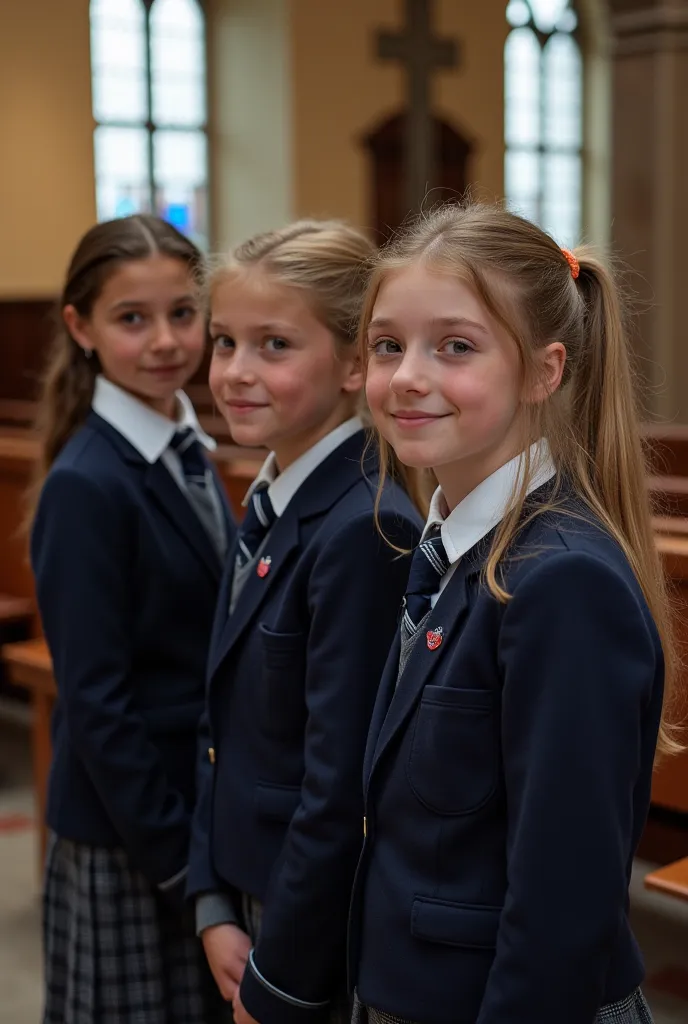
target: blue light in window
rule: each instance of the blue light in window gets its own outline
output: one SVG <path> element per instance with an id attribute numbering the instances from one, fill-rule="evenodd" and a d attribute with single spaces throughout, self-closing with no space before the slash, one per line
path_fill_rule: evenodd
<path id="1" fill-rule="evenodd" d="M 188 204 L 170 203 L 167 207 L 164 216 L 165 220 L 182 233 L 187 233 L 191 225 L 190 210 Z"/>

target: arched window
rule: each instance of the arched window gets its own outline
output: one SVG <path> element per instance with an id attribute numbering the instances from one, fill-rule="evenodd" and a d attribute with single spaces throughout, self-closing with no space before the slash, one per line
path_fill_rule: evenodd
<path id="1" fill-rule="evenodd" d="M 583 81 L 581 52 L 576 37 L 578 19 L 571 0 L 509 0 L 506 10 L 507 21 L 511 27 L 505 46 L 505 194 L 510 207 L 537 223 L 564 245 L 574 245 L 580 240 L 582 207 L 582 99 Z"/>
<path id="2" fill-rule="evenodd" d="M 156 212 L 204 247 L 208 238 L 205 23 L 199 0 L 90 0 L 93 113 L 95 121 L 94 143 L 97 209 L 99 221 L 138 212 Z"/>

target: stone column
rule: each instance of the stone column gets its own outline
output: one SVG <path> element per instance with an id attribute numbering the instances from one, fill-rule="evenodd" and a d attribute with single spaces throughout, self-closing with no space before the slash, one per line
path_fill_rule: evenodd
<path id="1" fill-rule="evenodd" d="M 632 268 L 632 286 L 639 295 L 642 310 L 637 348 L 641 373 L 648 386 L 647 412 L 658 418 L 688 423 L 688 0 L 610 0 L 613 49 L 613 150 L 612 167 L 613 247 Z"/>
<path id="2" fill-rule="evenodd" d="M 210 0 L 207 4 L 209 49 L 211 144 L 212 148 L 211 187 L 214 229 L 213 248 L 223 251 L 254 233 L 279 227 L 292 219 L 293 201 L 292 137 L 293 131 L 290 0 Z"/>

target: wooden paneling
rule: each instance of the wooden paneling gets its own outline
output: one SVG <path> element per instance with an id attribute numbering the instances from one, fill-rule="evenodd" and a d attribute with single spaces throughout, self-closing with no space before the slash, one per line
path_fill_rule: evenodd
<path id="1" fill-rule="evenodd" d="M 0 434 L 0 592 L 34 600 L 34 587 L 28 559 L 28 539 L 21 529 L 26 510 L 24 497 L 30 482 L 32 470 L 37 453 L 37 443 L 26 431 L 23 436 L 7 436 Z"/>
<path id="2" fill-rule="evenodd" d="M 407 113 L 401 112 L 386 120 L 363 140 L 370 157 L 371 222 L 375 229 L 374 240 L 378 243 L 389 238 L 402 224 L 408 214 L 406 184 Z M 434 159 L 437 179 L 428 184 L 429 202 L 434 205 L 446 200 L 457 200 L 463 196 L 468 183 L 468 164 L 472 144 L 447 122 L 435 117 L 433 121 Z"/>
<path id="3" fill-rule="evenodd" d="M 0 399 L 24 400 L 36 398 L 38 381 L 41 375 L 53 333 L 55 302 L 49 299 L 27 299 L 23 300 L 0 300 Z"/>

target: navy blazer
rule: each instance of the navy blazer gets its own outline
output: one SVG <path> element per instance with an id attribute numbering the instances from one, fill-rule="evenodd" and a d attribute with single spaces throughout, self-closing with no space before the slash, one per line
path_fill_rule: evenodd
<path id="1" fill-rule="evenodd" d="M 32 533 L 31 554 L 43 627 L 53 661 L 58 694 L 53 722 L 53 756 L 47 807 L 47 823 L 60 836 L 83 844 L 125 848 L 132 862 L 155 885 L 173 878 L 187 864 L 190 820 L 195 797 L 195 757 L 197 729 L 204 702 L 205 664 L 222 569 L 220 558 L 184 493 L 160 459 L 151 465 L 111 426 L 92 411 L 87 421 L 60 453 L 45 480 Z M 234 528 L 221 484 L 216 476 L 231 542 Z"/>
<path id="2" fill-rule="evenodd" d="M 308 476 L 273 527 L 263 553 L 272 559 L 267 576 L 249 575 L 232 616 L 227 615 L 233 567 L 230 563 L 222 589 L 210 655 L 208 704 L 209 736 L 203 743 L 199 802 L 195 816 L 188 893 L 212 890 L 250 893 L 264 903 L 260 937 L 240 992 L 246 1009 L 262 1023 L 325 1019 L 328 1003 L 345 984 L 345 937 L 351 885 L 360 847 L 359 825 L 362 813 L 361 771 L 367 732 L 381 674 L 397 624 L 397 613 L 408 576 L 409 558 L 392 549 L 380 535 L 374 521 L 377 451 L 370 451 L 362 472 L 365 431 L 360 431 L 337 448 Z M 396 485 L 388 482 L 380 503 L 381 528 L 397 546 L 409 550 L 418 540 L 422 523 L 408 496 Z M 214 748 L 214 769 L 209 762 L 207 747 Z"/>
<path id="3" fill-rule="evenodd" d="M 390 653 L 373 718 L 364 769 L 367 837 L 356 878 L 351 915 L 350 976 L 363 1004 L 424 1024 L 592 1024 L 599 1007 L 627 997 L 643 980 L 642 960 L 628 922 L 628 891 L 632 862 L 649 807 L 652 769 L 663 695 L 663 658 L 658 635 L 641 590 L 620 547 L 600 529 L 559 512 L 537 516 L 518 538 L 504 572 L 509 601 L 503 605 L 490 595 L 481 573 L 491 537 L 464 556 L 432 612 L 427 637 L 419 638 L 395 692 L 399 644 Z"/>

